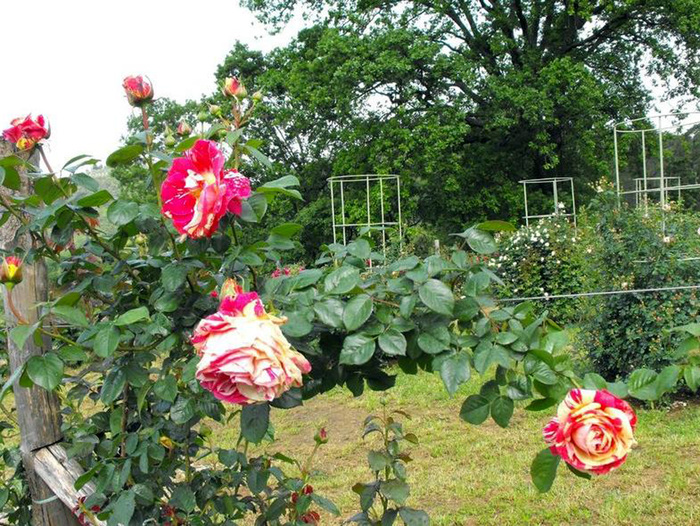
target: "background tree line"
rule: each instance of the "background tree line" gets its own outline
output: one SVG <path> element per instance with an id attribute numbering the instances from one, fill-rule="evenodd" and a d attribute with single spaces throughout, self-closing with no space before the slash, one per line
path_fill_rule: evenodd
<path id="1" fill-rule="evenodd" d="M 290 173 L 299 177 L 306 202 L 284 204 L 286 217 L 304 226 L 301 239 L 307 258 L 331 239 L 329 194 L 326 179 L 333 174 L 394 173 L 401 175 L 404 220 L 410 225 L 421 225 L 438 237 L 461 230 L 466 223 L 487 218 L 518 219 L 523 209 L 519 179 L 550 176 L 574 176 L 579 203 L 593 195 L 589 184 L 612 174 L 612 121 L 644 115 L 652 105 L 649 77 L 661 82 L 658 91 L 682 101 L 698 96 L 700 73 L 700 0 L 511 0 L 400 1 L 396 0 L 246 0 L 245 4 L 273 29 L 282 27 L 296 12 L 308 14 L 306 26 L 289 45 L 265 54 L 238 43 L 216 71 L 217 82 L 234 73 L 265 94 L 264 110 L 253 134 L 263 139 L 262 147 L 275 164 L 249 176 L 266 180 Z M 161 99 L 154 108 L 154 128 L 161 131 L 183 119 L 194 125 L 213 104 L 226 111 L 226 101 L 216 90 L 209 97 L 182 105 Z M 115 172 L 132 196 L 146 195 L 140 188 L 149 181 L 134 168 Z"/>

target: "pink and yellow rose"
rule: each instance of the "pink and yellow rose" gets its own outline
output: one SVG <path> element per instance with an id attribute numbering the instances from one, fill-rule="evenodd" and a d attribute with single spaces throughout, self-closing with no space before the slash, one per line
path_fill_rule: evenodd
<path id="1" fill-rule="evenodd" d="M 225 158 L 213 141 L 198 140 L 191 149 L 183 157 L 175 159 L 161 188 L 161 195 L 163 203 L 162 213 L 172 220 L 177 231 L 192 238 L 211 237 L 218 227 L 220 219 L 229 211 L 236 214 L 241 213 L 241 200 L 250 196 L 250 184 L 247 178 L 237 173 L 223 172 Z"/>
<path id="2" fill-rule="evenodd" d="M 224 80 L 222 87 L 222 93 L 225 97 L 234 98 L 242 98 L 247 95 L 247 91 L 243 83 L 236 77 L 229 77 Z"/>
<path id="3" fill-rule="evenodd" d="M 22 262 L 17 256 L 6 256 L 0 265 L 0 282 L 10 288 L 15 285 L 20 283 L 23 279 L 22 272 Z"/>
<path id="4" fill-rule="evenodd" d="M 195 329 L 192 342 L 200 357 L 196 377 L 204 388 L 212 392 L 215 397 L 226 402 L 244 405 L 273 400 L 292 387 L 301 387 L 303 374 L 310 372 L 311 366 L 304 356 L 292 349 L 279 327 L 284 321 L 266 313 L 256 292 L 244 293 L 236 286 L 234 294 L 225 293 L 231 287 L 223 287 L 222 300 L 218 312 L 202 320 Z"/>
<path id="5" fill-rule="evenodd" d="M 9 142 L 13 143 L 19 150 L 27 150 L 32 148 L 42 140 L 50 136 L 50 131 L 42 114 L 34 119 L 29 115 L 24 118 L 16 118 L 11 121 L 11 127 L 3 131 L 3 138 Z"/>
<path id="6" fill-rule="evenodd" d="M 552 453 L 560 456 L 567 464 L 581 471 L 597 474 L 605 474 L 624 463 L 630 450 L 636 443 L 633 435 L 637 421 L 636 415 L 629 404 L 604 390 L 573 389 L 558 407 L 557 416 L 551 420 L 543 430 L 544 438 Z"/>

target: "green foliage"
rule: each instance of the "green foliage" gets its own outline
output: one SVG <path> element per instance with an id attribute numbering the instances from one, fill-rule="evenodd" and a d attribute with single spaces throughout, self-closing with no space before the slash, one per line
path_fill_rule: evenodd
<path id="1" fill-rule="evenodd" d="M 368 451 L 368 464 L 374 475 L 374 480 L 368 483 L 356 483 L 352 489 L 360 498 L 361 512 L 347 519 L 348 523 L 377 526 L 394 523 L 398 517 L 408 526 L 422 526 L 430 524 L 428 514 L 424 511 L 407 507 L 406 502 L 410 494 L 406 465 L 411 459 L 409 453 L 402 447 L 404 442 L 418 445 L 418 438 L 412 433 L 407 433 L 398 417 L 411 418 L 403 411 L 389 411 L 383 400 L 383 415 L 369 415 L 364 422 L 363 438 L 377 436 L 375 442 L 380 445 L 380 449 Z"/>

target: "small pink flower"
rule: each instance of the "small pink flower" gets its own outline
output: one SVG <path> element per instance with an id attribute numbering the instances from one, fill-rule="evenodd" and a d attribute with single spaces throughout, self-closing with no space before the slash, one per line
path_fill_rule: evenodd
<path id="1" fill-rule="evenodd" d="M 213 298 L 216 299 L 217 299 L 219 295 L 217 291 L 216 290 L 212 290 L 209 295 Z"/>
<path id="2" fill-rule="evenodd" d="M 543 430 L 544 440 L 554 454 L 559 455 L 566 463 L 579 470 L 596 474 L 604 474 L 620 466 L 626 459 L 628 453 L 636 443 L 633 434 L 638 419 L 629 405 L 605 390 L 573 389 L 558 407 L 557 416 L 551 420 Z"/>
<path id="3" fill-rule="evenodd" d="M 223 175 L 227 190 L 226 197 L 228 201 L 228 211 L 240 217 L 242 209 L 242 200 L 251 196 L 251 189 L 250 180 L 241 174 L 237 170 L 233 169 L 225 171 Z"/>
<path id="4" fill-rule="evenodd" d="M 237 284 L 222 287 L 222 299 L 218 312 L 203 319 L 196 327 L 192 342 L 200 357 L 196 375 L 202 386 L 212 392 L 215 397 L 226 402 L 244 405 L 271 400 L 280 396 L 292 386 L 302 386 L 302 374 L 310 372 L 311 366 L 304 356 L 292 349 L 278 326 L 284 321 L 267 314 L 256 292 L 243 293 Z"/>
<path id="5" fill-rule="evenodd" d="M 224 80 L 222 88 L 222 94 L 226 97 L 244 98 L 247 94 L 247 90 L 241 81 L 236 77 L 229 77 Z"/>
<path id="6" fill-rule="evenodd" d="M 281 270 L 278 268 L 277 268 L 272 272 L 271 277 L 273 278 L 277 278 L 281 276 L 282 274 Z"/>
<path id="7" fill-rule="evenodd" d="M 192 238 L 211 237 L 218 227 L 219 222 L 227 210 L 229 189 L 223 179 L 224 158 L 214 142 L 205 140 L 198 140 L 191 150 L 187 151 L 184 157 L 175 159 L 161 188 L 161 195 L 163 203 L 162 213 L 172 220 L 177 231 Z"/>
<path id="8" fill-rule="evenodd" d="M 289 276 L 291 275 L 291 271 L 288 267 L 284 267 L 283 272 L 285 276 Z"/>

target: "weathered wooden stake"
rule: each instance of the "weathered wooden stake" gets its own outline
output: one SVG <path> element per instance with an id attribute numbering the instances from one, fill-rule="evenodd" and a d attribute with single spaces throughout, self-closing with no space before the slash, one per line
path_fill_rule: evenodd
<path id="1" fill-rule="evenodd" d="M 17 380 L 13 386 L 21 441 L 20 447 L 32 499 L 32 526 L 73 526 L 79 524 L 71 509 L 81 495 L 89 495 L 95 487 L 88 485 L 80 492 L 76 492 L 73 485 L 81 470 L 77 463 L 68 461 L 62 447 L 56 445 L 62 438 L 59 400 L 55 394 L 40 387 L 22 388 Z M 43 261 L 38 261 L 33 264 L 23 264 L 23 281 L 12 289 L 12 297 L 17 310 L 31 325 L 37 321 L 37 304 L 48 300 L 48 283 L 46 267 Z M 50 338 L 43 337 L 39 345 L 30 337 L 21 349 L 7 337 L 11 373 L 20 368 L 33 356 L 41 355 L 52 348 Z M 0 230 L 0 246 L 6 250 L 18 247 L 29 248 L 31 241 L 28 235 L 15 236 L 20 223 L 13 217 Z M 7 332 L 16 325 L 17 321 L 8 306 L 7 290 L 3 292 Z M 21 172 L 22 187 L 21 193 L 26 195 L 31 187 L 26 173 Z M 0 158 L 10 154 L 12 148 L 0 139 Z"/>

